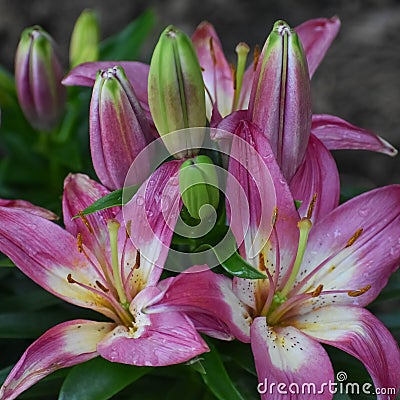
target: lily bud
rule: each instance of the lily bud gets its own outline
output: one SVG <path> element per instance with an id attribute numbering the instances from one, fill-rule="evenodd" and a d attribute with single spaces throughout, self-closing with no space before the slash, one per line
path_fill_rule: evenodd
<path id="1" fill-rule="evenodd" d="M 53 39 L 41 27 L 36 26 L 23 30 L 17 50 L 15 60 L 15 72 L 16 86 L 19 103 L 26 117 L 32 126 L 40 130 L 52 130 L 58 122 L 64 107 L 66 98 L 66 89 L 61 83 L 63 72 L 61 65 L 55 51 L 55 47 Z"/>
<path id="2" fill-rule="evenodd" d="M 153 53 L 150 66 L 148 86 L 148 93 L 150 110 L 156 127 L 161 136 L 180 129 L 196 127 L 204 127 L 206 123 L 205 94 L 201 68 L 191 41 L 188 36 L 174 27 L 169 25 L 162 33 Z M 194 130 L 200 137 L 192 138 L 193 147 L 201 147 L 204 135 L 204 130 Z"/>
<path id="3" fill-rule="evenodd" d="M 122 67 L 117 66 L 107 70 L 99 71 L 93 89 L 90 107 L 90 143 L 93 166 L 101 182 L 110 189 L 122 188 L 128 171 L 136 156 L 149 144 L 150 128 L 143 110 L 129 81 L 126 76 Z M 140 167 L 143 173 L 147 172 L 148 166 L 142 164 Z"/>
<path id="4" fill-rule="evenodd" d="M 206 218 L 211 215 L 213 209 L 217 209 L 219 202 L 219 198 L 218 179 L 214 165 L 211 159 L 203 154 L 192 159 L 185 161 L 181 166 L 179 173 L 179 184 L 182 200 L 188 211 L 191 216 L 196 219 Z M 213 207 L 203 208 L 203 211 L 199 211 L 203 206 L 208 204 Z"/>
<path id="5" fill-rule="evenodd" d="M 69 53 L 71 69 L 82 63 L 87 62 L 97 61 L 99 53 L 99 25 L 96 13 L 88 9 L 82 12 L 76 21 L 74 27 L 71 37 L 70 46 L 70 51 Z"/>
<path id="6" fill-rule="evenodd" d="M 255 74 L 250 99 L 249 110 L 251 118 L 269 140 L 278 162 L 286 179 L 290 180 L 303 160 L 308 142 L 311 128 L 311 100 L 310 81 L 306 57 L 298 36 L 284 21 L 277 21 L 264 46 Z"/>

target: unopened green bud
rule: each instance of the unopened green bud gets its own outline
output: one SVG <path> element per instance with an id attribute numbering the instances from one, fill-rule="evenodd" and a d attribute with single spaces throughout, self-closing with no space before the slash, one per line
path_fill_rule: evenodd
<path id="1" fill-rule="evenodd" d="M 75 23 L 70 42 L 70 64 L 72 68 L 82 63 L 87 62 L 97 61 L 99 52 L 99 25 L 97 15 L 92 10 L 86 9 L 79 16 Z"/>
<path id="2" fill-rule="evenodd" d="M 219 198 L 218 179 L 214 165 L 211 159 L 205 155 L 200 155 L 183 163 L 180 169 L 179 176 L 179 181 L 180 191 L 183 202 L 191 216 L 196 219 L 206 218 L 211 215 L 213 209 L 217 209 L 219 202 Z M 211 205 L 212 207 L 205 207 L 200 211 L 204 205 Z"/>
<path id="3" fill-rule="evenodd" d="M 148 86 L 148 95 L 150 110 L 157 130 L 162 135 L 185 128 L 204 127 L 206 123 L 205 96 L 204 85 L 200 65 L 191 41 L 188 36 L 174 27 L 169 25 L 162 33 L 153 54 L 150 66 Z M 201 129 L 193 132 L 203 132 Z"/>

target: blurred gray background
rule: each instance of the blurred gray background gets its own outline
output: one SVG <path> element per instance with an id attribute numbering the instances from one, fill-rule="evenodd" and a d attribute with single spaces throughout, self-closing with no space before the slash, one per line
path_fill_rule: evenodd
<path id="1" fill-rule="evenodd" d="M 262 45 L 275 20 L 282 18 L 294 27 L 309 18 L 339 16 L 342 22 L 341 31 L 312 80 L 314 113 L 328 113 L 337 115 L 353 123 L 378 133 L 399 148 L 400 138 L 400 2 L 395 0 L 342 0 L 338 1 L 320 0 L 305 1 L 283 0 L 246 1 L 240 0 L 169 0 L 165 1 L 121 0 L 105 1 L 72 0 L 60 2 L 52 0 L 0 0 L 0 63 L 12 70 L 14 53 L 22 30 L 26 27 L 35 24 L 41 25 L 53 36 L 60 46 L 66 61 L 70 36 L 75 20 L 84 8 L 96 9 L 100 17 L 103 38 L 116 32 L 147 8 L 151 7 L 155 10 L 158 20 L 153 36 L 149 38 L 141 56 L 141 60 L 148 61 L 158 34 L 168 24 L 175 24 L 190 35 L 201 20 L 208 20 L 215 25 L 223 44 L 227 57 L 235 60 L 234 47 L 240 41 L 244 41 L 253 46 L 257 43 Z M 386 156 L 364 152 L 343 151 L 335 154 L 341 174 L 343 184 L 367 188 L 390 183 L 400 183 L 400 157 L 390 158 Z"/>

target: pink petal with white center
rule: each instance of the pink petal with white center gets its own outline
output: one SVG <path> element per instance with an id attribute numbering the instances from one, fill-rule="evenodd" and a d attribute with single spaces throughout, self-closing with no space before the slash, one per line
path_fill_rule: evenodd
<path id="1" fill-rule="evenodd" d="M 48 330 L 32 344 L 28 348 L 8 376 L 0 390 L 0 400 L 10 400 L 15 399 L 18 395 L 49 374 L 61 368 L 69 367 L 86 361 L 98 356 L 96 349 L 97 343 L 114 328 L 115 324 L 103 322 L 96 322 L 84 320 L 75 320 L 62 323 Z"/>
<path id="2" fill-rule="evenodd" d="M 195 266 L 188 269 L 174 278 L 169 284 L 166 290 L 158 297 L 151 302 L 146 309 L 146 312 L 151 313 L 172 311 L 178 311 L 202 314 L 216 319 L 217 323 L 214 323 L 208 327 L 209 330 L 216 331 L 219 324 L 223 329 L 221 334 L 226 336 L 226 325 L 229 329 L 229 333 L 241 341 L 245 342 L 249 342 L 249 329 L 252 319 L 248 312 L 248 308 L 237 298 L 232 289 L 232 280 L 222 275 L 214 273 L 207 268 L 207 266 Z M 203 330 L 207 321 L 203 319 Z"/>
<path id="3" fill-rule="evenodd" d="M 140 366 L 163 366 L 181 363 L 210 350 L 206 344 L 197 332 L 193 324 L 184 314 L 167 310 L 159 314 L 143 315 L 142 308 L 154 297 L 161 292 L 155 287 L 148 287 L 138 294 L 129 308 L 136 319 L 132 328 L 118 326 L 101 341 L 97 348 L 101 356 L 111 361 Z"/>
<path id="4" fill-rule="evenodd" d="M 69 282 L 70 278 L 82 284 L 96 288 L 97 282 L 101 285 L 107 287 L 107 283 L 101 274 L 98 266 L 89 262 L 85 255 L 79 252 L 76 239 L 69 233 L 54 223 L 25 211 L 0 207 L 0 251 L 9 257 L 20 270 L 35 282 L 51 293 L 75 305 L 94 309 L 111 318 L 116 318 L 111 306 L 100 287 L 97 287 L 98 294 L 77 284 Z M 89 259 L 97 261 L 89 249 L 85 249 Z"/>
<path id="5" fill-rule="evenodd" d="M 72 218 L 99 199 L 110 193 L 109 190 L 86 175 L 82 174 L 69 174 L 64 182 L 63 203 L 63 207 L 64 223 L 67 231 L 77 238 L 79 232 L 82 237 L 82 243 L 86 245 L 95 255 L 99 259 L 105 262 L 104 255 L 106 251 L 108 236 L 107 221 L 114 218 L 118 210 L 117 207 L 102 210 L 84 217 L 85 220 L 78 218 Z"/>
<path id="6" fill-rule="evenodd" d="M 338 348 L 356 357 L 365 365 L 373 380 L 376 388 L 396 388 L 396 393 L 400 384 L 400 353 L 398 345 L 386 327 L 374 316 L 368 311 L 359 307 L 343 306 L 327 306 L 301 316 L 295 317 L 286 322 L 292 324 L 306 334 L 321 342 Z M 396 399 L 396 395 L 378 395 L 378 400 Z"/>
<path id="7" fill-rule="evenodd" d="M 173 233 L 182 205 L 180 194 L 178 175 L 182 160 L 175 160 L 162 164 L 141 186 L 130 202 L 123 207 L 123 217 L 126 224 L 131 223 L 131 234 L 130 238 L 135 248 L 140 251 L 141 258 L 140 271 L 143 281 L 148 285 L 153 285 L 157 283 L 165 263 Z"/>
<path id="8" fill-rule="evenodd" d="M 235 155 L 238 160 L 248 159 L 252 165 L 248 171 L 252 172 L 259 180 L 262 201 L 264 206 L 264 210 L 270 210 L 263 215 L 265 223 L 264 227 L 260 223 L 261 219 L 257 220 L 256 204 L 250 202 L 250 225 L 246 226 L 246 222 L 242 217 L 243 204 L 233 204 L 237 207 L 231 209 L 232 220 L 230 225 L 238 241 L 243 234 L 247 237 L 261 237 L 262 241 L 258 251 L 263 253 L 266 265 L 272 276 L 278 275 L 276 279 L 279 287 L 283 278 L 288 272 L 296 256 L 299 233 L 297 226 L 299 218 L 290 189 L 278 165 L 268 141 L 259 131 L 255 125 L 245 122 L 242 128 L 236 131 L 237 136 L 232 144 L 231 159 Z M 256 296 L 262 297 L 261 293 L 256 294 L 254 290 L 266 289 L 261 285 L 241 279 L 234 280 L 234 291 L 244 303 L 257 308 L 256 303 L 262 299 L 248 300 L 252 297 L 251 292 Z M 262 175 L 263 168 L 252 160 L 254 153 L 246 156 L 238 145 L 236 150 L 236 143 L 241 143 L 240 138 L 244 139 L 258 153 L 269 173 Z M 258 252 L 257 257 L 249 260 L 255 267 L 259 266 Z M 273 232 L 271 223 L 273 219 L 276 219 Z M 271 197 L 276 190 L 276 202 Z M 245 245 L 247 254 L 249 243 L 248 239 Z M 254 189 L 250 194 L 250 199 L 254 198 Z M 237 194 L 232 194 L 230 198 L 236 199 Z M 256 227 L 260 233 L 254 233 Z M 235 177 L 235 171 L 230 170 Z M 240 176 L 236 179 L 242 180 Z"/>
<path id="9" fill-rule="evenodd" d="M 22 210 L 49 220 L 58 220 L 59 218 L 58 216 L 49 210 L 43 208 L 35 205 L 27 201 L 23 200 L 16 200 L 0 199 L 0 207 L 5 207 L 21 209 Z"/>
<path id="10" fill-rule="evenodd" d="M 311 131 L 318 139 L 322 141 L 329 150 L 348 149 L 356 149 L 374 151 L 393 156 L 397 155 L 397 150 L 388 142 L 379 136 L 365 129 L 355 126 L 340 118 L 332 115 L 321 114 L 319 115 L 313 115 Z"/>
<path id="11" fill-rule="evenodd" d="M 223 52 L 221 43 L 217 35 L 213 26 L 207 22 L 202 22 L 197 28 L 192 37 L 192 41 L 196 51 L 203 74 L 203 78 L 206 88 L 206 106 L 207 118 L 210 120 L 214 102 L 216 104 L 219 111 L 223 117 L 232 112 L 233 99 L 234 95 L 234 88 L 232 70 Z"/>
<path id="12" fill-rule="evenodd" d="M 306 54 L 310 76 L 311 78 L 319 65 L 337 34 L 340 28 L 341 23 L 338 17 L 335 16 L 329 19 L 323 18 L 311 19 L 296 27 L 295 30 L 299 36 Z"/>
<path id="13" fill-rule="evenodd" d="M 324 218 L 320 219 L 311 230 L 306 251 L 299 274 L 304 278 L 326 260 L 323 266 L 313 275 L 302 283 L 301 291 L 312 291 L 322 283 L 323 291 L 336 290 L 345 290 L 344 294 L 321 295 L 312 299 L 313 308 L 329 303 L 333 300 L 338 304 L 352 304 L 364 306 L 372 301 L 386 284 L 390 276 L 398 267 L 400 260 L 400 185 L 392 185 L 368 192 L 354 198 L 339 206 Z M 358 296 L 349 296 L 347 291 L 356 291 L 364 288 L 365 293 Z"/>
<path id="14" fill-rule="evenodd" d="M 338 206 L 340 194 L 340 184 L 338 171 L 335 161 L 327 148 L 315 136 L 311 135 L 304 160 L 291 181 L 290 186 L 294 199 L 302 201 L 299 211 L 300 216 L 306 216 L 308 208 L 315 194 L 317 195 L 314 208 L 311 219 L 313 222 L 324 216 Z"/>
<path id="15" fill-rule="evenodd" d="M 255 361 L 259 384 L 258 389 L 263 400 L 285 400 L 289 399 L 304 400 L 316 399 L 321 400 L 330 400 L 333 396 L 328 387 L 329 382 L 334 380 L 332 365 L 325 350 L 318 342 L 305 335 L 297 329 L 290 326 L 280 327 L 269 327 L 265 317 L 257 317 L 251 327 L 251 345 Z"/>

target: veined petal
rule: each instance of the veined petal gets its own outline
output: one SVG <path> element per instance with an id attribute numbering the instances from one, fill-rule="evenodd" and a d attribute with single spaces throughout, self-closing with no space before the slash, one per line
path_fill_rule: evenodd
<path id="1" fill-rule="evenodd" d="M 308 208 L 315 194 L 317 195 L 311 220 L 316 221 L 334 209 L 339 204 L 340 188 L 339 176 L 335 161 L 326 147 L 315 136 L 311 135 L 304 160 L 291 181 L 290 186 L 294 199 L 302 201 L 299 211 L 300 216 L 306 216 Z"/>
<path id="2" fill-rule="evenodd" d="M 27 201 L 23 200 L 16 200 L 0 199 L 0 207 L 6 207 L 20 209 L 30 213 L 41 217 L 50 220 L 58 220 L 59 218 L 58 216 L 49 210 L 35 205 Z"/>
<path id="3" fill-rule="evenodd" d="M 115 217 L 118 208 L 110 208 L 85 216 L 83 220 L 82 218 L 71 219 L 80 212 L 102 197 L 110 193 L 105 187 L 83 174 L 69 174 L 64 181 L 63 206 L 64 223 L 67 231 L 76 237 L 80 233 L 83 243 L 95 254 L 98 259 L 104 259 L 108 236 L 107 221 Z"/>
<path id="4" fill-rule="evenodd" d="M 290 326 L 282 327 L 268 327 L 265 317 L 257 317 L 251 327 L 251 345 L 254 356 L 259 383 L 258 388 L 262 399 L 269 400 L 285 400 L 289 398 L 299 400 L 317 399 L 322 400 L 330 400 L 333 396 L 328 386 L 329 382 L 334 382 L 333 370 L 327 353 L 319 343 L 305 335 L 297 329 Z"/>
<path id="5" fill-rule="evenodd" d="M 257 214 L 254 203 L 250 203 L 250 226 L 245 225 L 246 221 L 242 216 L 242 204 L 236 204 L 236 208 L 231 210 L 232 219 L 231 224 L 232 229 L 237 239 L 244 234 L 246 254 L 252 242 L 248 240 L 257 236 L 254 232 L 256 228 L 260 230 L 261 245 L 258 249 L 263 255 L 267 266 L 272 276 L 278 275 L 276 280 L 279 286 L 296 256 L 299 233 L 297 226 L 299 218 L 290 189 L 279 167 L 266 137 L 259 133 L 257 127 L 249 123 L 244 123 L 245 129 L 239 129 L 235 132 L 238 136 L 233 138 L 232 149 L 236 146 L 235 142 L 240 143 L 240 138 L 244 139 L 259 154 L 270 174 L 270 179 L 260 176 L 262 169 L 259 164 L 254 164 L 250 171 L 256 171 L 254 175 L 260 177 L 259 181 L 262 195 L 260 199 L 268 203 L 264 209 L 271 211 L 265 213 L 264 218 L 268 218 L 264 227 L 258 225 Z M 243 279 L 234 279 L 234 291 L 244 303 L 257 309 L 257 302 L 262 302 L 262 293 L 255 293 L 262 289 L 265 293 L 265 285 L 259 285 L 256 281 L 251 282 Z M 237 151 L 231 150 L 231 156 L 236 153 L 236 159 L 241 160 L 248 158 L 251 163 L 252 155 L 244 155 L 239 146 Z M 260 267 L 259 258 L 248 259 L 256 268 Z M 271 205 L 271 194 L 276 190 L 276 200 Z M 237 192 L 230 196 L 234 199 L 238 197 Z M 230 172 L 235 176 L 236 172 L 230 168 Z M 238 175 L 238 181 L 243 179 Z M 271 234 L 272 223 L 274 227 Z M 254 198 L 252 192 L 250 198 Z M 254 254 L 259 255 L 254 250 Z M 260 297 L 257 301 L 256 297 Z"/>
<path id="6" fill-rule="evenodd" d="M 118 65 L 124 69 L 125 73 L 133 87 L 136 95 L 144 109 L 148 112 L 149 108 L 147 98 L 147 88 L 149 65 L 140 62 L 120 61 L 101 61 L 99 62 L 89 62 L 81 64 L 74 68 L 66 75 L 62 81 L 62 84 L 68 86 L 93 86 L 96 79 L 96 75 L 99 70 L 106 70 L 115 66 Z"/>
<path id="7" fill-rule="evenodd" d="M 307 59 L 310 76 L 311 78 L 336 36 L 340 28 L 341 23 L 338 17 L 335 16 L 329 19 L 323 18 L 312 19 L 305 22 L 295 28 L 295 29 L 299 36 L 305 51 Z"/>
<path id="8" fill-rule="evenodd" d="M 109 303 L 105 298 L 77 284 L 71 282 L 71 279 L 87 286 L 93 286 L 99 282 L 103 287 L 108 285 L 96 264 L 89 262 L 88 258 L 96 262 L 95 256 L 86 248 L 87 259 L 84 254 L 79 252 L 76 239 L 69 233 L 54 223 L 25 211 L 0 207 L 0 251 L 9 257 L 20 270 L 35 282 L 51 293 L 75 305 L 94 309 L 112 318 L 116 318 Z"/>
<path id="9" fill-rule="evenodd" d="M 397 269 L 400 262 L 400 185 L 393 185 L 367 192 L 339 206 L 324 218 L 320 219 L 311 230 L 306 251 L 299 275 L 304 278 L 322 263 L 328 259 L 319 270 L 308 279 L 303 282 L 301 291 L 312 291 L 322 283 L 323 291 L 336 290 L 355 291 L 367 288 L 358 296 L 351 296 L 346 293 L 336 294 L 334 299 L 337 304 L 346 304 L 365 305 L 372 301 L 386 284 L 391 274 Z M 312 298 L 313 308 L 326 304 L 333 296 L 328 294 Z"/>
<path id="10" fill-rule="evenodd" d="M 384 325 L 368 311 L 360 307 L 344 306 L 326 306 L 304 315 L 298 316 L 286 321 L 299 329 L 306 334 L 322 342 L 336 347 L 356 357 L 364 364 L 371 376 L 377 388 L 393 388 L 397 391 L 391 395 L 378 395 L 378 399 L 382 400 L 395 399 L 400 383 L 400 353 L 397 343 Z"/>
<path id="11" fill-rule="evenodd" d="M 247 308 L 236 296 L 232 290 L 232 281 L 223 275 L 213 273 L 205 266 L 195 266 L 188 269 L 174 278 L 169 284 L 165 291 L 158 297 L 146 308 L 146 312 L 156 313 L 154 312 L 178 311 L 202 314 L 212 317 L 229 327 L 230 333 L 238 339 L 244 342 L 249 342 L 249 328 L 252 320 Z M 214 331 L 217 324 L 213 323 L 209 328 Z M 206 323 L 205 318 L 201 322 Z M 226 334 L 225 328 L 222 333 Z"/>
<path id="12" fill-rule="evenodd" d="M 197 331 L 198 331 L 209 336 L 220 340 L 229 341 L 234 340 L 235 336 L 233 335 L 229 326 L 222 321 L 217 319 L 211 315 L 206 314 L 202 313 L 192 312 L 184 312 L 193 323 Z"/>
<path id="13" fill-rule="evenodd" d="M 266 162 L 267 158 L 263 158 L 264 152 L 258 145 L 256 136 L 260 135 L 262 140 L 262 136 L 255 126 L 248 122 L 243 120 L 238 125 L 234 132 L 230 154 L 229 171 L 227 182 L 226 194 L 228 214 L 228 219 L 231 219 L 230 225 L 242 254 L 254 267 L 258 267 L 258 254 L 264 247 L 270 235 L 272 228 L 272 219 L 276 203 L 275 187 L 271 173 Z M 249 207 L 244 207 L 243 204 L 249 204 Z M 270 152 L 269 157 L 275 157 Z"/>
<path id="14" fill-rule="evenodd" d="M 103 322 L 96 322 L 84 320 L 75 320 L 62 323 L 50 329 L 30 345 L 8 376 L 0 390 L 0 400 L 10 400 L 15 399 L 18 395 L 49 374 L 59 369 L 75 365 L 86 361 L 98 356 L 96 349 L 98 342 L 114 328 L 115 324 Z"/>
<path id="15" fill-rule="evenodd" d="M 182 161 L 174 160 L 161 165 L 150 177 L 147 181 L 142 184 L 138 191 L 128 204 L 123 207 L 123 216 L 126 224 L 130 223 L 132 227 L 131 232 L 131 239 L 135 248 L 139 250 L 141 258 L 140 271 L 143 281 L 148 285 L 153 285 L 157 283 L 165 263 L 173 233 L 182 205 L 180 194 L 178 176 L 179 171 Z"/>
<path id="16" fill-rule="evenodd" d="M 164 366 L 184 362 L 209 350 L 206 344 L 197 332 L 193 324 L 184 314 L 177 312 L 164 312 L 159 314 L 143 315 L 142 309 L 151 299 L 159 294 L 160 290 L 155 287 L 147 287 L 136 296 L 130 307 L 136 321 L 134 327 L 129 329 L 119 325 L 101 341 L 97 348 L 101 356 L 111 361 L 140 366 Z"/>
<path id="17" fill-rule="evenodd" d="M 313 115 L 311 131 L 329 150 L 348 149 L 357 149 L 374 151 L 393 156 L 397 155 L 397 151 L 392 145 L 382 138 L 365 129 L 355 126 L 340 118 L 332 115 L 321 114 L 319 115 Z"/>
<path id="18" fill-rule="evenodd" d="M 217 107 L 223 117 L 231 113 L 232 109 L 234 93 L 234 87 L 232 71 L 230 66 L 223 53 L 222 46 L 213 26 L 207 22 L 202 22 L 197 28 L 192 37 L 192 41 L 198 56 L 199 62 L 203 72 L 203 78 L 206 88 L 206 100 L 207 118 L 210 120 L 214 102 Z"/>

